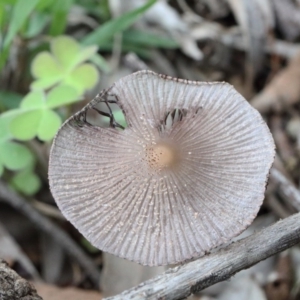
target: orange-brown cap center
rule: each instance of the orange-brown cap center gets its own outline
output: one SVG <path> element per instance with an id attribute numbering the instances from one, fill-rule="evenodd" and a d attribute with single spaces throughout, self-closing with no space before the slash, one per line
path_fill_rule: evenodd
<path id="1" fill-rule="evenodd" d="M 162 169 L 171 167 L 175 165 L 178 160 L 178 156 L 173 146 L 168 144 L 157 144 L 151 146 L 146 149 L 146 159 L 150 168 L 151 168 L 158 171 Z"/>

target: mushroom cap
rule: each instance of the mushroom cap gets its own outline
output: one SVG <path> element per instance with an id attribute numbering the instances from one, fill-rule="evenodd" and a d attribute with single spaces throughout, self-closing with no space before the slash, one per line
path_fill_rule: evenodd
<path id="1" fill-rule="evenodd" d="M 213 248 L 229 241 L 249 226 L 257 214 L 264 198 L 266 183 L 275 153 L 275 146 L 269 130 L 259 113 L 229 84 L 188 81 L 157 74 L 150 71 L 141 71 L 120 79 L 110 88 L 100 94 L 79 112 L 66 121 L 57 133 L 51 149 L 49 169 L 50 188 L 59 208 L 69 221 L 95 246 L 102 250 L 139 263 L 152 266 L 178 263 L 205 254 Z M 85 121 L 86 112 L 109 95 L 114 95 L 125 116 L 128 127 L 123 130 L 94 126 Z M 171 126 L 166 125 L 167 116 L 176 111 L 181 113 L 181 118 L 174 117 Z"/>

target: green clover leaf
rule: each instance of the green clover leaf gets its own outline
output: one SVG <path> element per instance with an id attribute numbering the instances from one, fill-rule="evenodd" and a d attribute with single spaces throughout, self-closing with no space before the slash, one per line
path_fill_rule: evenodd
<path id="1" fill-rule="evenodd" d="M 21 171 L 12 177 L 12 185 L 17 189 L 27 195 L 31 195 L 37 192 L 41 185 L 39 177 L 32 172 L 34 165 L 35 159 L 33 155 L 27 147 L 22 144 L 12 141 L 12 135 L 9 129 L 11 122 L 22 113 L 19 111 L 21 110 L 15 109 L 4 113 L 0 115 L 0 178 L 3 173 L 5 168 L 12 171 Z"/>
<path id="2" fill-rule="evenodd" d="M 18 173 L 12 178 L 11 183 L 12 186 L 19 191 L 28 196 L 30 196 L 34 194 L 40 189 L 41 185 L 41 181 L 39 177 L 32 171 L 32 168 L 27 168 Z"/>
<path id="3" fill-rule="evenodd" d="M 49 52 L 43 51 L 45 52 L 41 52 L 36 56 L 31 65 L 31 72 L 33 76 L 38 79 L 31 84 L 31 88 L 38 89 L 45 89 L 50 87 L 60 82 L 63 78 L 63 70 L 55 58 Z"/>
<path id="4" fill-rule="evenodd" d="M 11 132 L 15 138 L 23 141 L 33 139 L 37 134 L 42 117 L 43 113 L 42 110 L 44 109 L 33 109 L 31 110 L 26 110 L 18 116 L 12 120 L 10 124 L 10 128 Z"/>
<path id="5" fill-rule="evenodd" d="M 68 36 L 59 36 L 52 40 L 50 47 L 53 56 L 57 58 L 57 60 L 63 67 L 71 69 L 75 67 L 94 56 L 97 51 L 98 47 L 96 46 L 91 46 L 83 48 L 76 40 Z"/>
<path id="6" fill-rule="evenodd" d="M 9 126 L 11 121 L 16 117 L 21 114 L 21 111 L 18 109 L 12 109 L 4 113 L 0 114 L 0 141 L 13 139 L 13 137 L 10 131 Z"/>
<path id="7" fill-rule="evenodd" d="M 6 114 L 1 114 L 0 117 L 0 142 L 8 140 L 11 137 L 8 125 L 12 118 L 7 118 L 9 117 L 4 118 L 4 115 Z"/>
<path id="8" fill-rule="evenodd" d="M 59 115 L 53 111 L 48 109 L 44 109 L 37 131 L 37 135 L 40 140 L 47 141 L 52 139 L 55 135 L 61 125 L 61 119 Z"/>
<path id="9" fill-rule="evenodd" d="M 4 167 L 3 164 L 0 163 L 0 177 L 1 177 L 4 171 Z"/>
<path id="10" fill-rule="evenodd" d="M 76 41 L 76 40 L 68 36 L 60 36 L 53 39 L 52 40 L 50 44 L 50 47 L 52 54 L 56 59 L 60 65 L 64 68 L 68 69 L 72 69 L 76 64 L 76 60 L 77 56 L 80 51 L 80 46 Z"/>
<path id="11" fill-rule="evenodd" d="M 65 79 L 67 84 L 74 86 L 78 90 L 79 94 L 83 94 L 85 90 L 92 88 L 97 82 L 98 78 L 98 74 L 96 69 L 93 65 L 89 64 L 86 63 L 79 66 L 70 73 L 68 77 Z"/>
<path id="12" fill-rule="evenodd" d="M 65 85 L 60 85 L 50 90 L 47 96 L 46 105 L 49 108 L 56 108 L 65 105 L 67 105 L 79 100 L 78 94 L 76 90 L 73 87 Z"/>
<path id="13" fill-rule="evenodd" d="M 31 163 L 32 161 L 33 163 L 33 157 L 31 153 L 24 145 L 11 141 L 0 142 L 1 151 L 0 156 L 0 161 L 4 167 L 5 167 L 10 170 L 19 170 L 25 167 Z"/>
<path id="14" fill-rule="evenodd" d="M 12 171 L 16 170 L 20 170 L 24 168 L 33 164 L 34 158 L 31 152 L 23 145 L 13 141 L 11 141 L 12 136 L 9 130 L 9 124 L 13 118 L 19 114 L 15 111 L 17 110 L 13 110 L 0 116 L 0 177 L 4 171 L 4 167 Z"/>
<path id="15" fill-rule="evenodd" d="M 84 48 L 74 39 L 68 36 L 60 36 L 55 38 L 51 41 L 50 48 L 51 52 L 47 52 L 45 51 L 38 54 L 34 59 L 31 66 L 31 70 L 32 74 L 36 80 L 31 85 L 32 90 L 47 89 L 59 84 L 63 84 L 71 85 L 77 92 L 78 96 L 83 94 L 87 90 L 93 87 L 97 83 L 99 74 L 96 68 L 92 64 L 83 62 L 93 57 L 97 51 L 97 46 L 89 46 Z"/>
<path id="16" fill-rule="evenodd" d="M 20 105 L 20 108 L 25 109 L 35 109 L 45 107 L 45 100 L 46 102 L 45 94 L 41 91 L 33 91 L 25 96 L 22 101 Z"/>
<path id="17" fill-rule="evenodd" d="M 59 128 L 61 124 L 61 119 L 59 115 L 51 109 L 64 105 L 72 103 L 79 100 L 77 91 L 73 87 L 65 85 L 59 85 L 50 90 L 48 94 L 46 94 L 42 91 L 39 90 L 30 92 L 29 94 L 25 96 L 20 105 L 20 107 L 17 111 L 19 112 L 11 121 L 9 125 L 9 129 L 13 137 L 23 141 L 32 139 L 36 136 L 43 141 L 48 141 L 52 139 Z"/>

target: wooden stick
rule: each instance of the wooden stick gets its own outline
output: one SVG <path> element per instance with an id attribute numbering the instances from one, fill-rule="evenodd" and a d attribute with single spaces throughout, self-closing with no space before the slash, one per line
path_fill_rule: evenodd
<path id="1" fill-rule="evenodd" d="M 300 213 L 297 213 L 266 228 L 257 233 L 230 245 L 216 252 L 184 265 L 170 269 L 161 276 L 156 277 L 118 295 L 107 299 L 115 300 L 120 299 L 184 299 L 193 293 L 197 292 L 218 282 L 226 280 L 241 270 L 246 269 L 259 262 L 269 257 L 295 245 L 300 242 Z"/>
<path id="2" fill-rule="evenodd" d="M 4 182 L 0 181 L 0 200 L 3 200 L 25 215 L 30 220 L 41 230 L 49 234 L 64 248 L 66 252 L 78 262 L 97 287 L 99 286 L 100 272 L 91 258 L 87 255 L 84 252 L 64 231 L 49 219 L 41 214 L 25 199 L 12 190 L 8 188 Z"/>
<path id="3" fill-rule="evenodd" d="M 300 212 L 300 192 L 293 183 L 278 170 L 274 168 L 272 168 L 270 174 L 270 180 L 276 184 L 278 190 L 280 195 L 284 200 L 286 202 L 291 205 L 298 212 Z"/>

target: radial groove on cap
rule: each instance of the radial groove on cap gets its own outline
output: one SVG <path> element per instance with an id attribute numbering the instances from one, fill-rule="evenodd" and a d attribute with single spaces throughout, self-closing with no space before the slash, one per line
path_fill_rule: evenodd
<path id="1" fill-rule="evenodd" d="M 262 204 L 268 173 L 274 158 L 274 143 L 268 128 L 257 111 L 250 106 L 245 99 L 226 83 L 205 83 L 175 79 L 148 71 L 142 71 L 123 78 L 98 96 L 79 112 L 64 123 L 54 140 L 50 156 L 49 173 L 50 187 L 56 201 L 63 213 L 93 245 L 107 252 L 147 265 L 157 265 L 172 264 L 203 255 L 211 249 L 231 239 L 250 225 Z M 114 96 L 125 115 L 128 127 L 123 130 L 93 126 L 86 121 L 86 113 L 100 102 L 105 101 L 108 96 Z M 173 119 L 170 126 L 164 122 L 169 118 Z"/>

